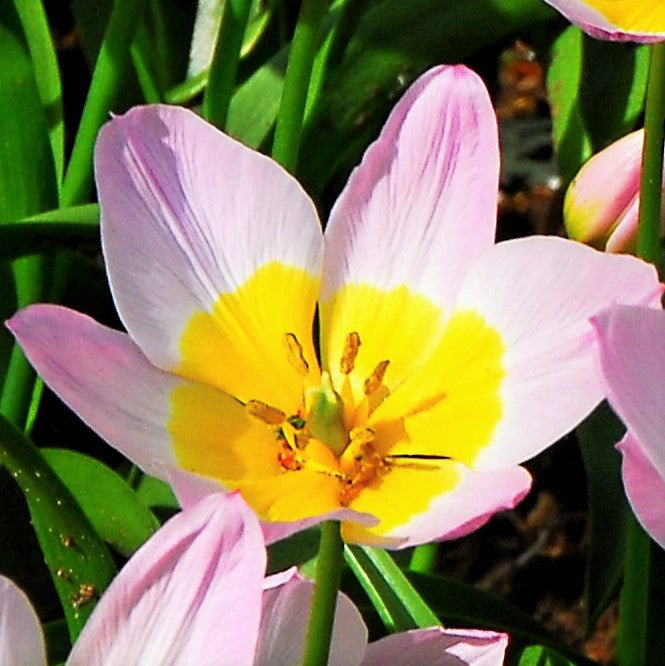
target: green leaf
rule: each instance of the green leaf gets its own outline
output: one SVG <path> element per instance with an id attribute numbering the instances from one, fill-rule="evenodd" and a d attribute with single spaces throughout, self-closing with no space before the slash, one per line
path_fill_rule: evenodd
<path id="1" fill-rule="evenodd" d="M 92 528 L 88 520 L 67 488 L 60 480 L 35 446 L 3 417 L 0 417 L 0 459 L 19 485 L 28 504 L 34 528 L 64 611 L 71 639 L 75 640 L 93 609 L 99 597 L 115 574 L 116 568 L 108 550 Z"/>
<path id="2" fill-rule="evenodd" d="M 575 666 L 575 662 L 570 661 L 551 649 L 543 646 L 529 646 L 524 650 L 518 663 L 521 666 Z"/>
<path id="3" fill-rule="evenodd" d="M 0 546 L 0 572 L 14 581 L 28 596 L 40 617 L 44 617 L 60 604 L 32 525 L 29 510 L 23 494 L 11 475 L 4 467 L 0 466 L 0 532 L 3 536 Z"/>
<path id="4" fill-rule="evenodd" d="M 53 210 L 27 217 L 15 222 L 10 222 L 0 225 L 0 258 L 15 258 L 42 252 L 74 247 L 78 248 L 82 246 L 95 248 L 99 247 L 99 204 L 87 204 L 72 207 Z"/>
<path id="5" fill-rule="evenodd" d="M 227 120 L 226 131 L 252 148 L 258 148 L 266 139 L 273 128 L 279 107 L 289 49 L 285 47 L 272 57 L 266 65 L 260 68 L 239 87 L 231 98 Z"/>
<path id="6" fill-rule="evenodd" d="M 566 183 L 571 180 L 585 161 L 593 154 L 632 129 L 643 110 L 648 70 L 648 47 L 597 41 L 582 33 L 578 28 L 571 26 L 562 33 L 553 46 L 547 80 L 547 89 L 552 108 L 554 145 L 562 175 Z"/>
<path id="7" fill-rule="evenodd" d="M 368 143 L 376 137 L 387 114 L 408 85 L 421 72 L 434 64 L 459 62 L 486 46 L 496 43 L 528 26 L 555 18 L 555 12 L 540 0 L 449 0 L 443 4 L 440 0 L 384 0 L 372 5 L 362 16 L 353 38 L 347 48 L 341 66 L 331 73 L 314 120 L 308 126 L 307 136 L 303 138 L 298 174 L 306 189 L 318 201 L 325 186 L 338 171 L 344 177 L 359 160 Z"/>
<path id="8" fill-rule="evenodd" d="M 44 634 L 47 651 L 47 659 L 49 664 L 60 664 L 65 662 L 71 650 L 71 644 L 68 633 L 66 622 L 63 620 L 54 620 L 43 625 Z"/>
<path id="9" fill-rule="evenodd" d="M 165 90 L 184 80 L 186 74 L 189 58 L 189 52 L 195 16 L 196 3 L 186 2 L 179 0 L 151 0 L 144 18 L 148 38 L 143 45 L 152 47 L 144 54 L 150 59 L 152 69 L 155 73 L 158 85 L 161 90 Z"/>
<path id="10" fill-rule="evenodd" d="M 126 481 L 105 465 L 94 458 L 66 449 L 42 449 L 42 454 L 75 499 L 99 536 L 105 540 L 113 549 L 126 557 L 131 556 L 159 527 L 159 522 L 151 512 L 138 498 Z"/>
<path id="11" fill-rule="evenodd" d="M 591 632 L 595 623 L 618 592 L 623 575 L 628 509 L 624 493 L 620 469 L 621 465 L 620 454 L 613 448 L 623 435 L 625 428 L 606 403 L 602 403 L 576 430 L 586 471 L 589 503 L 589 548 L 585 580 L 585 629 L 587 634 Z"/>
<path id="12" fill-rule="evenodd" d="M 272 544 L 268 548 L 268 564 L 267 573 L 272 574 L 287 569 L 292 566 L 300 565 L 316 557 L 318 552 L 321 534 L 320 526 L 316 526 L 296 533 L 290 537 Z"/>
<path id="13" fill-rule="evenodd" d="M 169 485 L 159 479 L 147 475 L 143 475 L 135 491 L 137 498 L 147 507 L 151 509 L 166 509 L 174 511 L 178 511 L 180 508 L 178 501 Z"/>
<path id="14" fill-rule="evenodd" d="M 347 563 L 358 579 L 384 623 L 385 626 L 390 632 L 441 625 L 439 619 L 416 591 L 389 553 L 382 549 L 356 546 L 345 546 L 345 556 Z"/>
<path id="15" fill-rule="evenodd" d="M 57 182 L 61 184 L 64 168 L 64 124 L 62 102 L 62 90 L 57 58 L 51 37 L 47 18 L 41 0 L 13 0 L 20 18 L 33 64 L 33 70 L 37 87 L 47 124 Z"/>
<path id="16" fill-rule="evenodd" d="M 10 318 L 16 311 L 18 307 L 13 273 L 10 261 L 4 261 L 0 259 L 0 321 L 4 321 Z M 4 378 L 7 372 L 14 343 L 13 337 L 3 326 L 0 332 L 0 390 L 4 385 Z"/>
<path id="17" fill-rule="evenodd" d="M 552 648 L 581 665 L 596 665 L 593 661 L 579 654 L 563 643 L 552 633 L 526 613 L 508 602 L 464 583 L 439 576 L 422 574 L 406 571 L 406 575 L 420 595 L 446 626 L 483 628 L 509 632 L 513 641 L 519 641 L 525 644 L 541 644 Z"/>
<path id="18" fill-rule="evenodd" d="M 57 191 L 53 159 L 46 122 L 30 56 L 21 25 L 12 2 L 1 2 L 0 8 L 0 72 L 0 136 L 0 223 L 10 220 L 16 220 L 28 215 L 57 206 Z"/>
<path id="19" fill-rule="evenodd" d="M 0 225 L 10 220 L 16 220 L 44 209 L 55 208 L 58 202 L 57 187 L 52 152 L 44 113 L 25 36 L 13 2 L 0 2 L 0 13 L 0 108 Z M 3 375 L 6 368 L 0 401 L 0 411 L 14 423 L 24 425 L 32 392 L 34 374 L 18 349 L 15 345 L 7 362 L 6 350 L 10 339 L 7 331 L 1 330 L 0 336 L 5 338 L 0 345 Z M 50 267 L 39 257 L 26 257 L 12 263 L 13 280 L 8 279 L 7 271 L 0 271 L 4 279 L 0 289 L 4 294 L 2 308 L 7 306 L 13 290 L 16 294 L 16 304 L 20 307 L 41 297 L 45 283 L 44 274 Z"/>

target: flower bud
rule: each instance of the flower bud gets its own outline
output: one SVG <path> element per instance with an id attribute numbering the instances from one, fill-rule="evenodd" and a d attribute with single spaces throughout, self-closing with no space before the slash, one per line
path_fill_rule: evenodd
<path id="1" fill-rule="evenodd" d="M 641 164 L 644 130 L 639 130 L 620 139 L 595 155 L 583 166 L 569 187 L 564 201 L 564 221 L 569 237 L 597 248 L 616 253 L 635 253 L 637 237 Z"/>

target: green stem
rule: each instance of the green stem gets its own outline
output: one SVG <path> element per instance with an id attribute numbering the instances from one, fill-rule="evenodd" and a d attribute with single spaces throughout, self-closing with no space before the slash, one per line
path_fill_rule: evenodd
<path id="1" fill-rule="evenodd" d="M 659 666 L 665 653 L 665 633 L 662 628 L 665 623 L 665 607 L 662 602 L 665 595 L 665 554 L 660 547 L 653 543 L 631 514 L 628 522 L 624 577 L 621 596 L 617 642 L 617 663 L 621 666 Z"/>
<path id="2" fill-rule="evenodd" d="M 328 521 L 322 525 L 322 534 L 317 563 L 315 585 L 303 659 L 304 666 L 323 666 L 327 664 L 338 593 L 340 584 L 343 560 L 343 542 L 341 538 L 340 523 L 336 521 Z"/>
<path id="3" fill-rule="evenodd" d="M 617 661 L 622 666 L 645 666 L 660 663 L 665 652 L 665 632 L 661 631 L 665 620 L 662 601 L 665 596 L 665 554 L 656 547 L 631 514 L 628 524 L 623 585 L 621 596 L 617 644 Z M 660 236 L 662 195 L 663 149 L 665 111 L 665 43 L 660 43 L 652 46 L 645 114 L 645 132 L 640 189 L 640 202 L 637 249 L 638 256 L 658 266 L 660 259 Z"/>
<path id="4" fill-rule="evenodd" d="M 438 544 L 435 542 L 417 546 L 414 550 L 411 557 L 409 568 L 413 571 L 426 574 L 431 574 L 435 572 L 437 560 Z"/>
<path id="5" fill-rule="evenodd" d="M 98 131 L 107 118 L 110 110 L 124 82 L 130 56 L 130 47 L 143 13 L 147 0 L 115 0 L 113 8 L 97 60 L 71 156 L 64 180 L 61 195 L 61 206 L 68 206 L 87 201 L 92 187 L 92 161 L 94 145 Z"/>
<path id="6" fill-rule="evenodd" d="M 203 115 L 210 122 L 220 128 L 225 127 L 230 101 L 236 80 L 239 59 L 250 10 L 251 0 L 226 0 L 224 7 L 218 36 L 209 72 L 208 84 L 203 98 Z"/>
<path id="7" fill-rule="evenodd" d="M 305 106 L 314 60 L 318 46 L 321 26 L 328 4 L 327 0 L 303 0 L 292 42 L 285 77 L 283 91 L 277 118 L 272 153 L 273 158 L 284 166 L 288 171 L 294 172 L 296 168 Z"/>
<path id="8" fill-rule="evenodd" d="M 660 237 L 662 194 L 663 146 L 665 111 L 665 43 L 659 43 L 652 46 L 645 114 L 645 136 L 642 163 L 637 250 L 638 256 L 657 265 L 660 259 Z"/>

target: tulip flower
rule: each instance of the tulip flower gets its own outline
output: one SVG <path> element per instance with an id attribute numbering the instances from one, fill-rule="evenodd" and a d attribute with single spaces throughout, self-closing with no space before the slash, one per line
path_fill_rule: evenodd
<path id="1" fill-rule="evenodd" d="M 665 40 L 665 5 L 659 0 L 641 0 L 637 2 L 629 0 L 544 0 L 563 14 L 568 20 L 577 25 L 594 38 L 616 41 L 655 42 Z"/>
<path id="2" fill-rule="evenodd" d="M 397 104 L 376 142 L 369 147 L 333 208 L 324 234 L 312 202 L 294 179 L 272 160 L 241 145 L 186 109 L 166 106 L 137 107 L 107 124 L 100 133 L 95 158 L 104 254 L 114 299 L 128 334 L 113 331 L 60 306 L 35 305 L 15 315 L 7 324 L 46 383 L 99 434 L 148 473 L 173 483 L 183 504 L 204 491 L 239 490 L 267 526 L 271 540 L 323 519 L 340 519 L 346 541 L 401 547 L 467 534 L 499 510 L 514 506 L 530 489 L 530 476 L 520 463 L 546 448 L 580 422 L 603 397 L 588 318 L 614 301 L 658 307 L 662 289 L 653 267 L 633 257 L 607 255 L 559 237 L 533 237 L 494 244 L 499 162 L 496 118 L 482 80 L 464 67 L 436 67 L 420 77 Z M 318 301 L 319 332 L 318 354 L 311 334 Z"/>
<path id="3" fill-rule="evenodd" d="M 618 140 L 596 154 L 586 162 L 570 185 L 564 203 L 564 220 L 569 237 L 605 251 L 619 253 L 636 253 L 637 229 L 640 197 L 639 193 L 644 130 L 638 130 Z"/>
<path id="4" fill-rule="evenodd" d="M 314 584 L 300 577 L 294 569 L 264 579 L 266 552 L 258 520 L 239 495 L 212 494 L 169 520 L 127 563 L 103 595 L 71 651 L 66 666 L 106 666 L 130 664 L 272 665 L 299 663 L 302 655 Z M 444 630 L 440 627 L 397 634 L 367 645 L 367 630 L 358 610 L 346 596 L 340 593 L 335 617 L 329 664 L 400 664 L 406 651 L 419 663 L 449 665 L 472 664 L 501 665 L 509 637 L 501 633 L 473 630 Z M 0 576 L 0 662 L 3 666 L 46 665 L 43 635 L 36 615 L 25 595 L 8 579 Z"/>
<path id="5" fill-rule="evenodd" d="M 606 384 L 608 401 L 627 427 L 626 435 L 617 446 L 622 454 L 622 474 L 627 497 L 638 520 L 655 541 L 665 549 L 665 313 L 646 308 L 613 306 L 592 319 L 598 342 L 600 364 Z"/>

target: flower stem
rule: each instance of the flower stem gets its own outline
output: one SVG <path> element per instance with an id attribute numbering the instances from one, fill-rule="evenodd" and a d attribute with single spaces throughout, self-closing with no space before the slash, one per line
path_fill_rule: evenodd
<path id="1" fill-rule="evenodd" d="M 622 666 L 643 666 L 660 663 L 665 646 L 665 635 L 662 630 L 665 614 L 661 600 L 665 592 L 665 554 L 655 545 L 637 522 L 634 516 L 630 514 L 627 535 L 623 586 L 621 594 L 617 642 L 617 661 Z M 640 202 L 637 249 L 638 256 L 658 266 L 660 259 L 660 237 L 662 194 L 663 149 L 665 110 L 665 43 L 659 43 L 652 46 L 645 115 L 645 133 L 640 188 Z"/>
<path id="2" fill-rule="evenodd" d="M 92 162 L 93 150 L 97 134 L 101 126 L 107 119 L 108 114 L 124 81 L 130 58 L 130 46 L 140 22 L 147 0 L 115 0 L 109 21 L 96 63 L 70 160 L 66 172 L 61 193 L 61 206 L 65 207 L 86 202 L 92 187 Z"/>
<path id="3" fill-rule="evenodd" d="M 638 523 L 633 515 L 629 515 L 628 522 L 623 586 L 621 591 L 616 653 L 617 663 L 621 666 L 657 666 L 662 663 L 662 656 L 665 652 L 665 633 L 662 629 L 665 622 L 665 607 L 662 602 L 665 592 L 665 554 L 659 546 L 653 542 Z"/>
<path id="4" fill-rule="evenodd" d="M 203 115 L 210 122 L 220 128 L 224 128 L 231 98 L 236 79 L 239 58 L 250 10 L 251 0 L 226 0 L 224 7 L 218 36 L 209 73 L 208 82 L 203 101 Z"/>
<path id="5" fill-rule="evenodd" d="M 315 585 L 303 659 L 304 666 L 323 666 L 327 664 L 338 592 L 340 584 L 343 560 L 343 542 L 341 538 L 340 523 L 336 521 L 327 521 L 322 526 L 322 532 L 317 564 Z"/>
<path id="6" fill-rule="evenodd" d="M 645 112 L 645 136 L 642 162 L 637 250 L 638 256 L 657 265 L 660 259 L 660 237 L 662 194 L 663 146 L 665 111 L 665 43 L 659 43 L 652 46 Z"/>
<path id="7" fill-rule="evenodd" d="M 285 77 L 283 91 L 278 114 L 272 151 L 272 157 L 288 170 L 294 172 L 296 167 L 305 106 L 314 60 L 318 46 L 321 24 L 327 9 L 328 0 L 303 0 L 292 42 Z"/>

